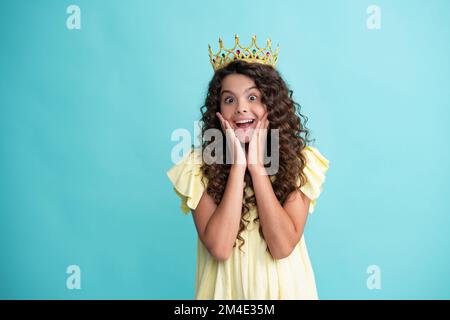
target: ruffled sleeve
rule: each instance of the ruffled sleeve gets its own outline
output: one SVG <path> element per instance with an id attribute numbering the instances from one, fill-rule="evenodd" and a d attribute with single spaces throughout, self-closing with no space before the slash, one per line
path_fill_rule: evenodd
<path id="1" fill-rule="evenodd" d="M 329 168 L 329 160 L 324 157 L 316 147 L 306 146 L 302 151 L 306 159 L 306 164 L 304 168 L 303 172 L 307 179 L 306 184 L 299 189 L 311 200 L 309 209 L 309 213 L 313 212 L 316 205 L 316 202 L 323 189 L 323 185 L 325 180 L 325 174 Z M 300 176 L 297 180 L 297 186 L 300 186 Z"/>
<path id="2" fill-rule="evenodd" d="M 201 152 L 196 148 L 192 148 L 190 152 L 184 156 L 181 160 L 167 171 L 167 175 L 172 183 L 174 191 L 181 198 L 181 209 L 184 214 L 189 214 L 190 210 L 194 210 L 197 206 L 204 191 L 205 187 L 202 182 L 202 173 L 200 169 L 202 162 Z M 205 184 L 208 179 L 205 178 Z"/>

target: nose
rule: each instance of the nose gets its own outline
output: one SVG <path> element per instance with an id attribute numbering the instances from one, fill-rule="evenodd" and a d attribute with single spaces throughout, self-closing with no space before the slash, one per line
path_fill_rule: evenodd
<path id="1" fill-rule="evenodd" d="M 235 111 L 236 114 L 241 114 L 248 113 L 247 107 L 245 103 L 240 102 L 236 108 Z"/>

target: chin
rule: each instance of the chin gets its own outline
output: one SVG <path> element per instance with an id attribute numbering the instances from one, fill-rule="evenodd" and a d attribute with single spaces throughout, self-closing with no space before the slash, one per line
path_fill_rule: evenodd
<path id="1" fill-rule="evenodd" d="M 252 137 L 254 129 L 249 130 L 245 130 L 245 131 L 241 129 L 237 129 L 236 131 L 235 129 L 235 134 L 238 139 L 241 143 L 249 143 Z"/>
<path id="2" fill-rule="evenodd" d="M 250 139 L 248 138 L 242 138 L 244 139 L 239 138 L 238 139 L 241 143 L 246 144 L 250 142 Z"/>

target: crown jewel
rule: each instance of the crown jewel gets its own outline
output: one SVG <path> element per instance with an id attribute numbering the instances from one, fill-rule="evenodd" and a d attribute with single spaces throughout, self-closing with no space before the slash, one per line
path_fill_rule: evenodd
<path id="1" fill-rule="evenodd" d="M 277 61 L 279 50 L 278 44 L 275 52 L 272 51 L 270 38 L 267 41 L 266 48 L 260 48 L 256 42 L 256 35 L 253 35 L 252 42 L 249 47 L 244 47 L 240 44 L 238 35 L 235 33 L 235 43 L 233 48 L 228 49 L 223 46 L 222 40 L 219 36 L 219 51 L 215 54 L 213 53 L 210 45 L 208 43 L 208 49 L 211 63 L 215 71 L 225 66 L 229 63 L 235 60 L 244 60 L 248 62 L 253 62 L 270 65 L 275 67 Z"/>

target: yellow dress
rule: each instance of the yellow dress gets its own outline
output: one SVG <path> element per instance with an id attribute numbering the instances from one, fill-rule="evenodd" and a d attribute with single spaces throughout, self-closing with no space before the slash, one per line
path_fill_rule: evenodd
<path id="1" fill-rule="evenodd" d="M 251 222 L 241 234 L 246 243 L 241 248 L 244 252 L 238 249 L 240 242 L 234 247 L 230 258 L 225 261 L 218 261 L 210 254 L 201 241 L 197 238 L 197 254 L 195 284 L 195 299 L 202 300 L 208 299 L 241 300 L 318 299 L 314 276 L 303 235 L 290 255 L 282 259 L 273 259 L 270 253 L 266 251 L 267 244 L 261 237 L 259 233 L 259 221 L 252 221 L 257 215 L 257 208 L 252 208 L 248 213 Z M 200 168 L 202 161 L 201 148 L 194 148 L 166 173 L 174 186 L 174 190 L 181 199 L 181 211 L 186 214 L 197 207 L 205 188 L 201 181 L 202 175 Z M 325 174 L 329 167 L 329 161 L 315 147 L 307 146 L 302 151 L 307 160 L 304 170 L 307 182 L 300 190 L 311 199 L 309 213 L 313 212 L 325 179 Z M 254 192 L 247 186 L 246 193 Z M 301 181 L 298 177 L 298 186 Z"/>

